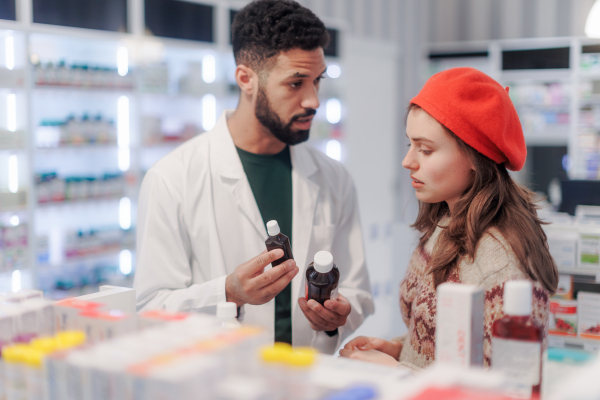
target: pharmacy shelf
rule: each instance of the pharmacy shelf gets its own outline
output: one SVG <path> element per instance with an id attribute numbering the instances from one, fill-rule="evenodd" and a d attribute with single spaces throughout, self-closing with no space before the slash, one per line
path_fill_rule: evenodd
<path id="1" fill-rule="evenodd" d="M 80 205 L 91 206 L 101 203 L 117 202 L 126 195 L 124 193 L 123 195 L 114 197 L 105 198 L 83 199 L 78 200 L 52 201 L 40 203 L 36 204 L 40 208 L 63 207 L 67 207 L 76 205 Z"/>
<path id="2" fill-rule="evenodd" d="M 600 278 L 600 269 L 586 268 L 577 267 L 570 269 L 559 269 L 559 274 L 564 274 L 573 275 L 575 280 L 576 277 L 579 282 L 584 283 L 600 283 L 600 282 L 596 282 L 596 277 L 599 276 Z"/>
<path id="3" fill-rule="evenodd" d="M 66 93 L 76 95 L 86 94 L 87 95 L 108 95 L 131 94 L 135 92 L 133 88 L 80 88 L 72 86 L 34 86 L 33 91 L 44 93 L 42 92 L 53 93 Z"/>
<path id="4" fill-rule="evenodd" d="M 0 21 L 0 30 L 10 31 L 15 37 L 16 58 L 14 71 L 0 68 L 0 95 L 16 93 L 19 111 L 17 128 L 25 132 L 22 148 L 18 150 L 11 147 L 1 151 L 0 157 L 7 156 L 3 151 L 18 152 L 19 164 L 27 177 L 19 185 L 28 189 L 29 204 L 18 209 L 0 210 L 9 213 L 20 212 L 19 219 L 27 222 L 29 247 L 27 256 L 32 279 L 23 279 L 23 287 L 36 284 L 45 264 L 37 262 L 38 246 L 50 235 L 48 229 L 66 236 L 67 229 L 92 228 L 108 219 L 113 223 L 122 217 L 135 229 L 137 194 L 146 169 L 157 160 L 185 142 L 178 140 L 147 144 L 149 137 L 146 117 L 159 119 L 161 125 L 193 124 L 198 129 L 193 132 L 201 134 L 202 99 L 205 94 L 211 93 L 217 98 L 215 118 L 238 92 L 230 90 L 229 76 L 234 65 L 228 35 L 217 34 L 216 43 L 211 43 L 146 36 L 143 32 L 143 16 L 134 6 L 130 20 L 142 21 L 130 34 L 32 23 L 28 21 Z M 100 176 L 99 170 L 112 171 L 114 161 L 114 172 L 121 170 L 125 176 L 123 196 L 130 199 L 130 209 L 121 210 L 121 197 L 85 199 L 70 201 L 37 203 L 36 173 L 54 172 L 61 177 L 82 175 Z M 117 144 L 86 143 L 79 145 L 64 145 L 50 148 L 38 147 L 37 135 L 42 121 L 63 121 L 68 115 L 101 115 L 113 122 L 121 141 L 125 134 L 130 152 L 119 153 Z M 86 75 L 83 82 L 115 82 L 116 87 L 56 85 L 43 83 L 74 82 L 65 79 L 68 75 L 58 75 L 62 80 L 56 80 L 45 72 L 62 71 L 62 61 L 71 72 L 73 64 L 88 65 L 94 71 L 99 68 L 117 69 L 117 55 L 122 47 L 128 50 L 128 72 L 124 80 L 107 73 L 105 81 L 91 79 Z M 200 82 L 198 70 L 207 55 L 213 55 L 216 62 L 213 83 Z M 219 14 L 228 16 L 230 5 L 226 3 L 216 5 Z M 118 104 L 119 96 L 128 96 L 127 108 Z M 164 82 L 160 69 L 167 66 L 168 86 Z M 42 71 L 31 65 L 39 62 L 44 66 Z M 4 54 L 4 41 L 0 41 L 0 54 Z M 335 63 L 343 67 L 343 59 L 336 59 Z M 98 256 L 114 257 L 119 252 Z M 46 69 L 51 62 L 56 69 Z M 74 263 L 86 261 L 78 258 Z M 343 94 L 343 86 L 337 91 Z"/>
<path id="5" fill-rule="evenodd" d="M 118 148 L 118 145 L 115 143 L 104 143 L 102 144 L 92 144 L 70 145 L 62 145 L 55 147 L 37 147 L 34 149 L 38 152 L 57 152 L 61 151 L 68 152 L 76 150 L 99 150 L 97 151 L 106 150 L 114 150 Z"/>
<path id="6" fill-rule="evenodd" d="M 570 336 L 566 336 L 550 334 L 548 337 L 548 347 L 558 347 L 560 348 L 565 347 L 581 349 L 588 351 L 595 352 L 600 352 L 600 340 L 589 339 L 585 339 L 577 337 Z"/>
<path id="7" fill-rule="evenodd" d="M 564 126 L 564 136 L 543 128 L 543 115 L 538 121 L 535 117 L 529 121 L 535 126 L 540 125 L 535 132 L 525 132 L 527 144 L 535 146 L 567 146 L 569 158 L 573 160 L 581 159 L 581 154 L 587 150 L 579 139 L 579 135 L 582 125 L 582 108 L 593 106 L 598 107 L 600 103 L 596 98 L 584 98 L 583 85 L 592 80 L 600 80 L 600 70 L 590 70 L 582 52 L 582 46 L 600 44 L 598 40 L 580 37 L 563 38 L 520 39 L 498 40 L 484 42 L 460 43 L 447 43 L 442 46 L 432 44 L 428 51 L 438 56 L 430 61 L 429 71 L 434 71 L 436 65 L 444 68 L 469 66 L 480 69 L 493 77 L 503 85 L 511 88 L 510 93 L 520 116 L 549 112 L 570 115 Z M 570 47 L 570 67 L 563 69 L 509 70 L 503 70 L 503 50 L 532 50 L 556 47 L 559 46 Z M 519 96 L 523 94 L 537 96 L 535 92 L 529 92 L 527 86 L 547 86 L 549 90 L 544 97 L 539 99 L 540 104 L 528 104 L 530 101 L 519 102 Z M 589 176 L 596 176 L 595 171 L 588 171 L 587 167 L 574 163 L 572 168 L 567 172 L 570 179 L 585 179 Z M 472 51 L 487 52 L 487 57 L 452 58 L 452 54 L 474 52 Z M 551 104 L 555 95 L 563 97 L 564 103 L 550 106 L 544 104 Z M 563 85 L 557 95 L 548 85 Z M 520 85 L 525 92 L 514 92 Z M 445 53 L 449 54 L 448 58 L 439 57 Z"/>
<path id="8" fill-rule="evenodd" d="M 25 205 L 21 207 L 11 208 L 6 208 L 0 207 L 0 214 L 16 213 L 23 212 L 27 211 L 29 206 Z"/>

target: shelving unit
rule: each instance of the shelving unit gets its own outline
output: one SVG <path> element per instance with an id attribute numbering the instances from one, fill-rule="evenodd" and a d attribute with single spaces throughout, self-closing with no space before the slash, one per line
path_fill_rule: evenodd
<path id="1" fill-rule="evenodd" d="M 510 95 L 521 118 L 525 137 L 528 146 L 567 146 L 569 151 L 568 174 L 571 179 L 598 179 L 597 167 L 594 171 L 586 154 L 591 154 L 591 162 L 599 157 L 597 148 L 586 143 L 582 128 L 585 128 L 583 107 L 600 101 L 600 85 L 597 89 L 599 98 L 591 97 L 592 90 L 583 90 L 593 82 L 600 82 L 600 41 L 583 38 L 553 38 L 551 39 L 526 39 L 483 42 L 438 44 L 429 48 L 430 58 L 429 69 L 424 76 L 424 80 L 435 73 L 448 68 L 463 66 L 468 66 L 479 69 L 510 88 Z M 509 70 L 503 63 L 503 57 L 511 52 L 522 51 L 543 51 L 547 49 L 564 49 L 566 65 L 558 68 L 520 69 Z M 600 133 L 600 117 L 594 128 L 591 141 L 595 144 Z"/>
<path id="2" fill-rule="evenodd" d="M 109 285 L 130 286 L 135 264 L 135 231 L 137 196 L 145 172 L 158 160 L 190 138 L 211 129 L 223 110 L 236 107 L 238 97 L 234 76 L 235 66 L 224 17 L 236 3 L 214 2 L 216 41 L 212 43 L 147 36 L 143 28 L 143 1 L 129 1 L 129 34 L 33 23 L 27 12 L 17 21 L 0 21 L 0 229 L 25 229 L 24 245 L 15 250 L 0 246 L 0 291 L 32 287 L 42 288 L 53 298 L 97 290 L 88 284 L 93 274 L 107 271 Z M 326 152 L 344 159 L 342 127 L 343 116 L 343 72 L 340 79 L 325 79 L 321 92 L 322 106 L 315 119 L 311 143 Z M 121 244 L 109 251 L 71 257 L 66 256 L 67 241 L 76 236 L 96 235 L 105 229 L 121 231 Z M 118 195 L 100 196 L 96 194 L 105 174 L 121 175 L 122 187 Z M 40 187 L 48 173 L 56 174 L 56 187 Z M 13 167 L 16 158 L 17 173 L 3 173 L 10 159 Z M 343 68 L 342 59 L 327 57 L 327 63 Z M 103 123 L 104 133 L 98 136 L 99 125 L 89 124 L 97 120 Z M 30 0 L 17 0 L 27 11 L 31 5 Z M 59 193 L 55 201 L 49 200 L 47 191 Z M 15 113 L 6 113 L 9 94 L 11 103 Z M 11 51 L 5 47 L 11 46 L 14 62 L 4 59 Z M 342 101 L 327 107 L 327 100 L 334 98 Z M 332 150 L 327 145 L 333 138 L 337 144 Z M 5 115 L 14 115 L 13 120 L 7 121 Z"/>

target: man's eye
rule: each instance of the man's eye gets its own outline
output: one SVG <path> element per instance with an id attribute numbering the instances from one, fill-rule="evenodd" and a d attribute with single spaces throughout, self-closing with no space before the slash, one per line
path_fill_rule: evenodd
<path id="1" fill-rule="evenodd" d="M 290 85 L 292 88 L 296 88 L 300 86 L 301 86 L 301 82 L 302 84 L 301 80 L 300 82 L 295 82 L 290 84 Z"/>

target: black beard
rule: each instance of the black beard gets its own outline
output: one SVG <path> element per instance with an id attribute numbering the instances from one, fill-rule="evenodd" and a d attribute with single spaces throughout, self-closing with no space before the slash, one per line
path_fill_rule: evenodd
<path id="1" fill-rule="evenodd" d="M 292 130 L 292 125 L 296 120 L 316 114 L 316 110 L 308 108 L 304 114 L 295 116 L 286 124 L 283 123 L 277 114 L 272 108 L 270 103 L 266 95 L 265 89 L 259 86 L 255 111 L 256 118 L 275 138 L 288 145 L 295 145 L 306 141 L 309 137 L 309 130 Z"/>

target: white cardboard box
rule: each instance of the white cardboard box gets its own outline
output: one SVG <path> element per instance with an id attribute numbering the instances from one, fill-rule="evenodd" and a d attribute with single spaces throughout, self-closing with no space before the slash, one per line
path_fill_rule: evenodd
<path id="1" fill-rule="evenodd" d="M 483 365 L 484 290 L 475 286 L 455 283 L 443 283 L 437 287 L 437 310 L 435 360 L 439 363 L 452 364 L 466 367 Z"/>

